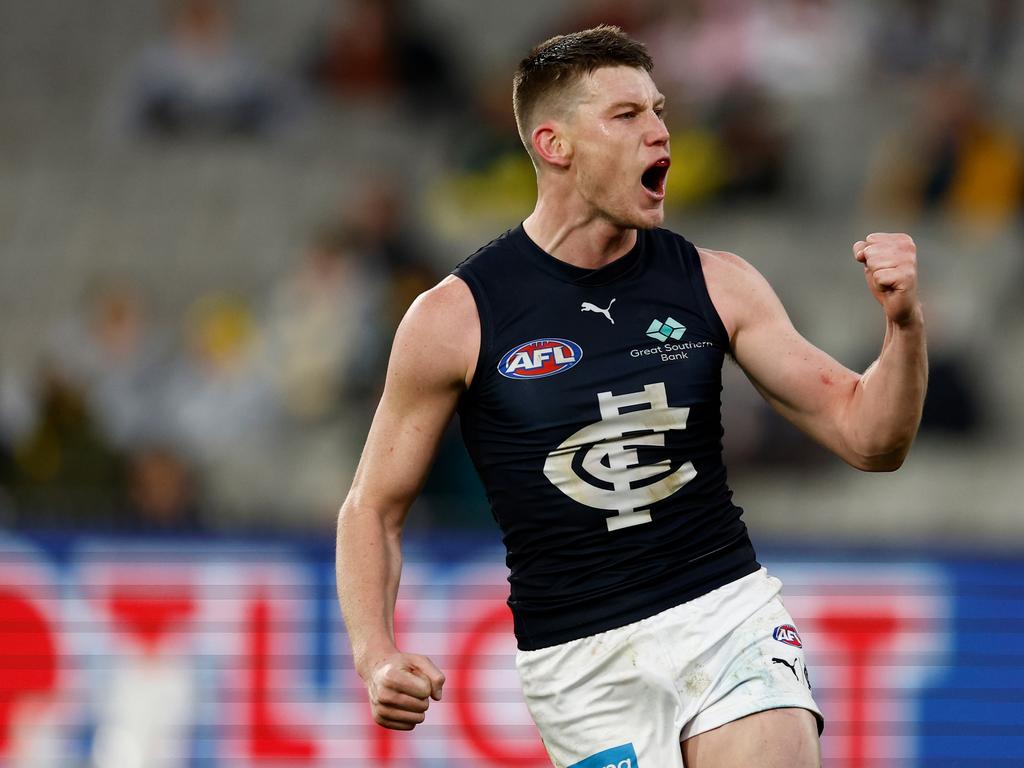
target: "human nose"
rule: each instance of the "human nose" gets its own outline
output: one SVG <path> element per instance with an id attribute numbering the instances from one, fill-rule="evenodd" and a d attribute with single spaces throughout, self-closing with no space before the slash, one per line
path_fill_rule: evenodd
<path id="1" fill-rule="evenodd" d="M 648 128 L 647 135 L 647 143 L 651 146 L 663 146 L 668 144 L 670 134 L 662 117 L 658 114 L 651 112 L 651 122 Z"/>

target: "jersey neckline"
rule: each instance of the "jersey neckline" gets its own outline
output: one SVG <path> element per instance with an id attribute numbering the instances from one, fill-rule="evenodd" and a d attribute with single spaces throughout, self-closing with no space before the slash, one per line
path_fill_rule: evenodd
<path id="1" fill-rule="evenodd" d="M 628 252 L 615 260 L 597 269 L 582 268 L 559 259 L 546 252 L 528 236 L 522 222 L 510 232 L 510 238 L 519 251 L 525 255 L 532 264 L 546 273 L 562 281 L 584 286 L 600 286 L 609 284 L 628 274 L 641 262 L 645 249 L 647 234 L 644 230 L 638 229 L 636 243 Z"/>

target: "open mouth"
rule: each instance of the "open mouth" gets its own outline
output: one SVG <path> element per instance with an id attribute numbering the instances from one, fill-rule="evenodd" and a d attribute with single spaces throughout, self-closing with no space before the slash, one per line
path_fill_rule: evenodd
<path id="1" fill-rule="evenodd" d="M 647 168 L 641 177 L 641 182 L 645 189 L 653 196 L 659 199 L 664 198 L 666 179 L 670 163 L 669 158 L 662 158 Z"/>

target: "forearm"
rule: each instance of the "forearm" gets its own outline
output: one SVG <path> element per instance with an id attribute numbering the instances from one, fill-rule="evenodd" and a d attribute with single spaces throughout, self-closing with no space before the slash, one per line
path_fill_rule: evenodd
<path id="1" fill-rule="evenodd" d="M 920 422 L 927 383 L 927 364 L 926 337 L 922 311 L 918 305 L 910 322 L 900 325 L 888 319 L 886 334 L 879 357 L 857 382 L 847 413 L 849 448 L 858 457 L 860 469 L 886 471 L 898 468 L 907 454 L 915 436 Z"/>
<path id="2" fill-rule="evenodd" d="M 355 667 L 359 673 L 378 656 L 394 651 L 394 612 L 402 564 L 400 527 L 388 527 L 382 515 L 346 500 L 339 515 L 336 556 L 336 570 L 338 597 L 352 648 Z"/>

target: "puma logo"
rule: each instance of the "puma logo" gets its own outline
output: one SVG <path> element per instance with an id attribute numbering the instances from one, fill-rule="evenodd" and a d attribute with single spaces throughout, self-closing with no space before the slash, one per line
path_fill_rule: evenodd
<path id="1" fill-rule="evenodd" d="M 795 657 L 792 664 L 782 659 L 774 657 L 771 660 L 773 664 L 782 664 L 788 668 L 793 672 L 794 676 L 799 683 L 800 679 L 800 676 L 797 670 L 798 664 L 802 667 L 804 678 L 804 682 L 809 690 L 813 690 L 808 669 L 805 664 L 801 664 L 798 658 Z"/>
<path id="2" fill-rule="evenodd" d="M 786 661 L 782 659 L 776 658 L 772 658 L 773 664 L 782 664 L 789 668 L 793 673 L 797 680 L 799 681 L 799 676 L 796 669 L 796 665 L 799 659 L 794 659 L 793 663 L 791 664 Z"/>
<path id="3" fill-rule="evenodd" d="M 581 312 L 594 312 L 602 314 L 614 325 L 614 319 L 611 317 L 610 310 L 616 299 L 613 298 L 607 308 L 603 309 L 590 302 L 583 302 L 581 306 Z"/>

